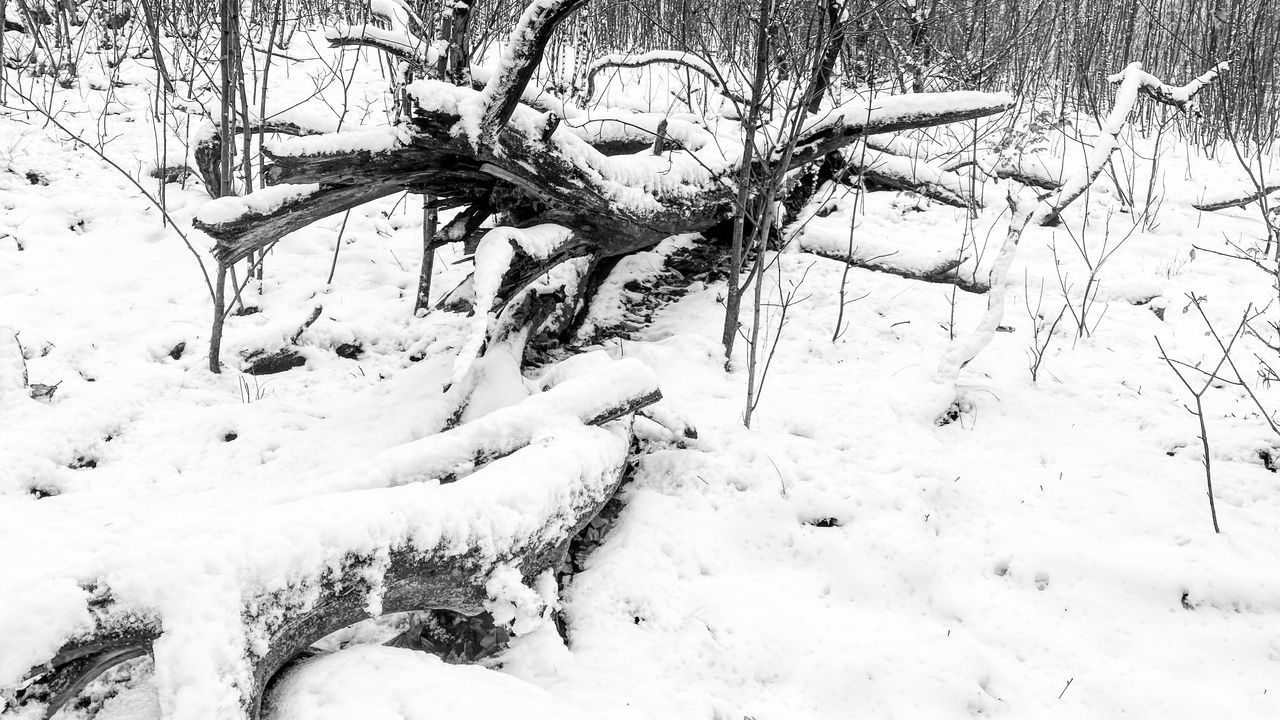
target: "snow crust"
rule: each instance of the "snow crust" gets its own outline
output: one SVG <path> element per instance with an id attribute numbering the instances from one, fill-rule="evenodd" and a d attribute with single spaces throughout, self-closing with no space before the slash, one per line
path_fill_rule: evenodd
<path id="1" fill-rule="evenodd" d="M 445 664 L 434 656 L 396 648 L 363 645 L 305 662 L 283 680 L 275 699 L 281 710 L 278 720 L 348 720 L 354 716 L 367 720 L 435 720 L 446 716 L 473 720 L 507 720 L 513 716 L 533 720 L 578 720 L 587 716 L 546 690 L 503 673 L 481 667 Z"/>
<path id="2" fill-rule="evenodd" d="M 211 200 L 204 204 L 197 213 L 198 220 L 207 223 L 221 223 L 234 221 L 251 214 L 266 214 L 318 192 L 321 188 L 317 182 L 307 184 L 282 184 L 265 187 L 245 196 L 227 196 Z"/>

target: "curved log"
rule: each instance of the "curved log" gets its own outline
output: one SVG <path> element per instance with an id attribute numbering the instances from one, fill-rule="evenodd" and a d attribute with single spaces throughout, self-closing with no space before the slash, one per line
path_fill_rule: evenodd
<path id="1" fill-rule="evenodd" d="M 384 452 L 350 471 L 316 479 L 296 491 L 304 504 L 312 495 L 367 489 L 388 494 L 363 497 L 389 501 L 388 510 L 403 512 L 405 498 L 442 498 L 416 490 L 405 496 L 394 487 L 434 478 L 445 484 L 475 472 L 469 483 L 497 482 L 512 490 L 521 486 L 510 478 L 522 468 L 543 468 L 539 481 L 555 486 L 555 496 L 565 498 L 528 511 L 538 513 L 536 522 L 522 523 L 508 543 L 494 547 L 488 534 L 464 534 L 470 544 L 459 546 L 457 537 L 447 533 L 427 547 L 415 545 L 411 534 L 399 535 L 390 544 L 347 554 L 340 562 L 318 568 L 299 568 L 289 585 L 268 590 L 244 589 L 244 657 L 252 671 L 244 686 L 231 677 L 219 677 L 219 683 L 239 690 L 244 717 L 258 718 L 265 691 L 278 671 L 319 639 L 353 623 L 383 614 L 426 609 L 447 609 L 468 614 L 480 613 L 490 595 L 489 580 L 497 568 L 512 567 L 527 582 L 558 566 L 571 539 L 590 522 L 617 489 L 626 461 L 627 443 L 608 436 L 630 430 L 614 424 L 611 431 L 572 429 L 545 437 L 547 418 L 572 418 L 586 426 L 599 426 L 637 411 L 661 398 L 652 374 L 635 360 L 609 364 L 604 371 L 588 377 L 565 375 L 544 392 L 448 432 Z M 106 669 L 150 651 L 153 643 L 176 628 L 148 609 L 117 600 L 106 586 L 87 587 L 94 629 L 67 641 L 54 657 L 28 674 L 28 682 L 17 695 L 20 706 L 40 705 L 48 718 Z M 593 437 L 608 441 L 597 449 L 599 460 L 561 471 L 557 459 L 579 453 Z M 183 655 L 163 655 L 157 645 L 156 665 L 186 662 Z M 288 526 L 292 506 L 285 502 L 271 517 Z M 183 639 L 190 643 L 192 628 L 182 625 Z M 298 513 L 315 513 L 315 506 L 302 505 Z M 598 467 L 602 475 L 579 476 Z M 201 624 L 198 637 L 207 636 Z"/>
<path id="2" fill-rule="evenodd" d="M 1119 135 L 1125 126 L 1139 94 L 1144 94 L 1164 104 L 1169 104 L 1184 110 L 1193 102 L 1199 91 L 1226 69 L 1226 63 L 1222 63 L 1185 86 L 1173 89 L 1142 69 L 1142 62 L 1129 63 L 1123 71 L 1108 77 L 1108 81 L 1119 85 L 1114 106 L 1102 125 L 1102 133 L 1097 143 L 1086 153 L 1083 165 L 1063 181 L 1057 191 L 1039 203 L 1033 212 L 1032 221 L 1041 226 L 1057 226 L 1064 210 L 1087 191 L 1102 172 L 1111 155 L 1120 145 Z"/>
<path id="3" fill-rule="evenodd" d="M 250 648 L 245 651 L 252 661 L 252 688 L 242 688 L 245 715 L 251 720 L 259 718 L 265 690 L 278 671 L 319 639 L 358 622 L 385 614 L 431 609 L 446 609 L 469 615 L 480 613 L 488 596 L 486 585 L 494 567 L 513 564 L 528 584 L 544 571 L 557 568 L 571 539 L 596 516 L 622 479 L 625 457 L 610 471 L 606 492 L 580 497 L 566 516 L 548 519 L 545 533 L 536 533 L 523 545 L 495 559 L 476 547 L 460 555 L 444 546 L 424 553 L 410 546 L 393 549 L 387 560 L 372 556 L 353 557 L 338 571 L 324 574 L 318 582 L 318 593 L 301 604 L 291 598 L 305 587 L 297 586 L 249 600 L 244 618 L 259 643 L 265 643 L 268 652 L 256 658 Z M 145 623 L 125 627 L 107 637 L 96 632 L 88 638 L 68 644 L 18 697 L 20 704 L 44 704 L 44 718 L 50 718 L 92 680 L 115 665 L 150 652 L 150 646 L 161 634 L 155 626 Z M 370 613 L 369 597 L 372 592 L 382 592 L 378 612 Z M 558 530 L 562 523 L 569 529 Z"/>
<path id="4" fill-rule="evenodd" d="M 543 572 L 558 567 L 572 538 L 597 515 L 622 481 L 625 459 L 610 471 L 607 493 L 584 500 L 574 508 L 570 528 L 549 542 L 532 542 L 498 564 L 484 557 L 482 550 L 474 549 L 462 556 L 442 556 L 403 549 L 392 551 L 387 569 L 380 579 L 382 594 L 380 613 L 372 616 L 368 608 L 368 570 L 380 562 L 375 558 L 362 558 L 324 581 L 319 598 L 304 610 L 279 612 L 286 604 L 263 604 L 272 614 L 267 639 L 268 652 L 254 662 L 252 691 L 246 702 L 246 714 L 250 720 L 259 719 L 265 692 L 277 673 L 314 643 L 338 630 L 379 615 L 430 609 L 445 609 L 471 616 L 483 611 L 488 592 L 485 587 L 494 565 L 513 563 L 528 585 Z"/>

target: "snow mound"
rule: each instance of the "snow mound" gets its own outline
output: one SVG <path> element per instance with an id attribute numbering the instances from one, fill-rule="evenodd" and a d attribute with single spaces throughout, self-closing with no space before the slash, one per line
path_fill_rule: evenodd
<path id="1" fill-rule="evenodd" d="M 403 649 L 378 646 L 359 646 L 306 661 L 282 680 L 273 700 L 276 720 L 435 720 L 439 718 L 465 718 L 469 720 L 505 720 L 516 717 L 526 720 L 576 720 L 587 717 L 539 687 L 499 672 L 476 666 L 449 665 L 432 655 Z"/>

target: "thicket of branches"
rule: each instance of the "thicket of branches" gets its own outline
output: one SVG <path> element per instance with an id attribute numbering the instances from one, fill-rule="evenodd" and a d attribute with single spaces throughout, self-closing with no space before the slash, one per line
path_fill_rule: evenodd
<path id="1" fill-rule="evenodd" d="M 850 82 L 887 82 L 900 92 L 927 89 L 1008 89 L 1020 98 L 1048 101 L 1058 114 L 1081 110 L 1095 116 L 1106 113 L 1111 89 L 1105 78 L 1135 60 L 1164 78 L 1192 77 L 1224 60 L 1232 64 L 1232 83 L 1202 102 L 1204 121 L 1190 130 L 1205 144 L 1224 139 L 1224 128 L 1232 128 L 1237 137 L 1268 148 L 1274 142 L 1280 111 L 1280 2 L 1210 0 L 851 0 L 843 5 L 849 22 L 841 28 L 844 77 Z M 575 44 L 586 58 L 606 53 L 665 49 L 698 51 L 729 66 L 750 66 L 756 49 L 753 16 L 742 3 L 726 0 L 633 0 L 587 5 L 572 21 L 573 33 L 557 42 Z M 481 0 L 470 5 L 480 27 L 508 26 L 524 5 L 517 0 Z M 809 13 L 821 12 L 823 2 L 778 2 L 775 12 L 788 16 L 781 25 L 802 28 Z M 1157 117 L 1157 108 L 1145 108 L 1136 119 L 1149 123 Z M 438 11 L 440 3 L 426 3 L 422 12 Z M 483 52 L 486 44 L 477 42 L 473 52 Z"/>
<path id="2" fill-rule="evenodd" d="M 1224 127 L 1253 144 L 1270 146 L 1280 115 L 1280 61 L 1280 1 L 1266 0 L 850 0 L 842 5 L 849 21 L 841 28 L 844 77 L 851 82 L 886 82 L 900 90 L 1005 88 L 1022 98 L 1051 102 L 1058 113 L 1081 109 L 1096 116 L 1108 106 L 1106 76 L 1134 60 L 1163 77 L 1192 77 L 1217 62 L 1230 61 L 1233 79 L 1230 87 L 1203 102 L 1204 123 L 1191 130 L 1206 144 L 1223 138 Z M 262 47 L 270 35 L 283 48 L 295 29 L 323 23 L 358 23 L 368 20 L 368 4 L 354 0 L 117 0 L 83 3 L 72 0 L 2 0 L 7 28 L 28 32 L 34 43 L 2 48 L 8 69 L 36 63 L 54 72 L 72 73 L 85 44 L 76 29 L 83 22 L 101 24 L 104 39 L 137 38 L 161 32 L 193 55 L 215 54 L 219 18 L 229 12 L 244 18 L 244 40 L 257 49 L 239 59 L 258 68 L 267 61 Z M 733 0 L 630 0 L 587 4 L 557 35 L 548 50 L 562 86 L 582 88 L 586 62 L 603 54 L 658 49 L 694 50 L 727 66 L 750 66 L 754 55 L 753 12 Z M 476 0 L 470 5 L 473 61 L 488 52 L 524 8 L 522 0 Z M 782 28 L 803 27 L 809 14 L 822 12 L 823 2 L 788 0 L 773 4 Z M 429 42 L 439 37 L 438 17 L 455 0 L 425 0 L 414 3 Z M 1155 118 L 1149 108 L 1139 120 Z"/>

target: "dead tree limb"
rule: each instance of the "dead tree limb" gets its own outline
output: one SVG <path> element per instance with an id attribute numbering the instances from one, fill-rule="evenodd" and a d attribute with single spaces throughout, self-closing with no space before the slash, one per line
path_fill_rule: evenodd
<path id="1" fill-rule="evenodd" d="M 1145 72 L 1139 72 L 1139 92 L 1159 103 L 1174 107 L 1183 112 L 1191 112 L 1199 117 L 1200 113 L 1196 97 L 1201 90 L 1229 68 L 1229 63 L 1222 62 L 1185 85 L 1177 87 L 1169 86 L 1155 76 Z"/>
<path id="2" fill-rule="evenodd" d="M 1034 212 L 1032 220 L 1042 226 L 1057 225 L 1061 212 L 1077 199 L 1084 194 L 1102 172 L 1111 155 L 1120 145 L 1119 135 L 1125 126 L 1139 93 L 1147 94 L 1160 102 L 1184 109 L 1204 86 L 1218 76 L 1220 70 L 1225 69 L 1225 62 L 1185 86 L 1173 89 L 1142 70 L 1142 62 L 1133 62 L 1121 72 L 1107 78 L 1110 82 L 1119 84 L 1113 109 L 1102 125 L 1103 134 L 1095 146 L 1087 152 L 1083 166 L 1077 169 L 1054 194 L 1041 203 Z"/>
<path id="3" fill-rule="evenodd" d="M 481 93 L 481 111 L 478 132 L 479 142 L 489 144 L 510 120 L 521 100 L 521 96 L 541 61 L 548 43 L 557 25 L 585 4 L 588 0 L 544 0 L 528 4 L 511 35 L 512 41 L 506 49 L 501 62 Z"/>
<path id="4" fill-rule="evenodd" d="M 853 255 L 836 252 L 823 248 L 812 248 L 805 246 L 802 241 L 801 247 L 804 251 L 825 258 L 847 264 L 852 267 L 893 275 L 907 279 L 939 284 L 952 285 L 964 291 L 979 294 L 987 293 L 991 289 L 988 283 L 974 279 L 965 279 L 957 270 L 967 258 L 955 258 L 943 261 L 934 266 L 922 269 L 914 269 L 894 264 L 891 255 L 883 255 L 867 257 L 855 251 Z"/>
<path id="5" fill-rule="evenodd" d="M 652 51 L 638 54 L 615 54 L 605 56 L 593 61 L 586 72 L 586 90 L 583 97 L 589 102 L 594 96 L 596 91 L 596 76 L 607 70 L 626 69 L 634 69 L 659 64 L 675 65 L 689 70 L 706 78 L 717 92 L 743 107 L 747 106 L 747 100 L 739 93 L 725 86 L 723 74 L 718 71 L 706 60 L 693 53 L 680 51 Z"/>
<path id="6" fill-rule="evenodd" d="M 220 164 L 223 151 L 223 139 L 215 127 L 210 123 L 198 137 L 193 153 L 197 170 L 208 191 L 212 197 L 217 198 L 232 194 L 231 178 L 224 178 Z M 318 135 L 321 131 L 288 122 L 259 122 L 246 127 L 237 125 L 232 134 L 252 134 L 257 133 L 280 134 L 293 136 Z"/>

